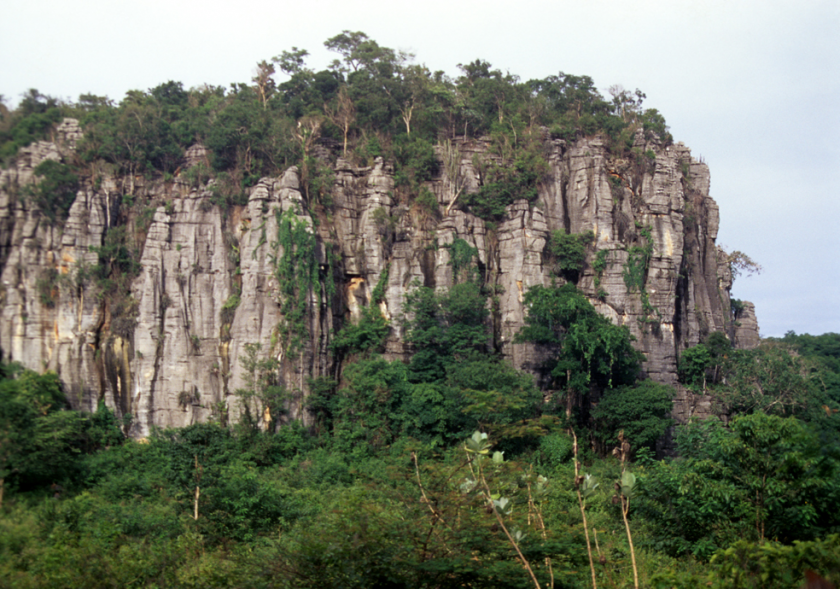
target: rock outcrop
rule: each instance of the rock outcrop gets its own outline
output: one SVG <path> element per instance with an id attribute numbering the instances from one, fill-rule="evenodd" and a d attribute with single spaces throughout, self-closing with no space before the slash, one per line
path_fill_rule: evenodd
<path id="1" fill-rule="evenodd" d="M 553 230 L 594 235 L 577 286 L 604 316 L 629 328 L 647 359 L 643 369 L 655 380 L 675 384 L 678 355 L 712 331 L 722 331 L 744 348 L 759 341 L 753 306 L 747 302 L 736 325 L 730 311 L 731 275 L 715 243 L 719 208 L 709 195 L 710 171 L 681 144 L 666 146 L 636 137 L 637 152 L 646 155 L 625 160 L 613 157 L 598 137 L 570 143 L 546 139 L 545 152 L 549 170 L 535 206 L 521 200 L 507 207 L 506 219 L 494 226 L 458 208 L 460 195 L 478 190 L 480 174 L 473 166 L 489 150 L 486 141 L 454 141 L 438 150 L 441 172 L 424 186 L 438 199 L 436 212 L 394 194 L 394 167 L 380 158 L 367 168 L 339 158 L 331 165 L 335 175 L 330 207 L 308 203 L 295 166 L 278 178 L 264 178 L 249 190 L 247 205 L 222 209 L 212 202 L 215 188 L 184 172 L 170 182 L 115 178 L 85 179 L 65 222 L 52 224 L 22 194 L 40 160 L 67 158 L 81 133 L 70 119 L 61 126 L 56 143 L 39 142 L 23 151 L 14 167 L 0 174 L 0 346 L 7 357 L 33 368 L 58 371 L 75 407 L 92 411 L 100 401 L 132 419 L 131 435 L 144 436 L 154 427 L 181 426 L 210 419 L 234 418 L 246 408 L 234 392 L 248 387 L 253 375 L 242 365 L 249 352 L 276 365 L 278 381 L 288 392 L 287 417 L 309 420 L 304 403 L 311 377 L 336 376 L 340 369 L 328 346 L 334 333 L 344 322 L 356 320 L 378 283 L 385 287 L 381 307 L 392 326 L 385 353 L 392 358 L 406 357 L 402 320 L 405 296 L 415 283 L 446 289 L 453 281 L 448 244 L 459 238 L 478 250 L 478 270 L 499 296 L 493 319 L 494 344 L 516 367 L 537 371 L 541 350 L 513 341 L 526 316 L 522 298 L 528 288 L 557 280 L 544 248 Z M 277 267 L 288 246 L 279 234 L 282 218 L 312 237 L 311 278 L 295 295 L 305 303 L 304 322 L 291 327 L 283 312 L 286 279 Z M 109 233 L 121 227 L 139 253 L 140 271 L 117 295 L 90 275 L 100 264 Z M 627 279 L 628 259 L 641 253 L 648 257 L 636 282 Z M 189 149 L 183 170 L 207 160 L 205 148 Z M 290 345 L 290 329 L 306 328 L 297 345 Z"/>
<path id="2" fill-rule="evenodd" d="M 734 318 L 735 336 L 735 342 L 737 347 L 743 349 L 752 349 L 757 348 L 760 342 L 758 321 L 755 312 L 755 308 L 754 304 L 748 301 L 742 301 L 742 309 L 736 310 Z"/>

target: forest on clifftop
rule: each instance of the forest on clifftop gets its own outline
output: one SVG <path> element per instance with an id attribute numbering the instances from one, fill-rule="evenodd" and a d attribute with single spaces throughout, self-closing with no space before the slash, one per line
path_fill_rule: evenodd
<path id="1" fill-rule="evenodd" d="M 489 136 L 506 165 L 487 170 L 492 179 L 484 192 L 463 204 L 485 218 L 498 217 L 501 208 L 519 198 L 533 199 L 532 189 L 545 164 L 535 149 L 534 131 L 545 127 L 553 137 L 571 140 L 604 132 L 613 151 L 630 153 L 637 128 L 668 143 L 672 140 L 661 113 L 641 107 L 645 94 L 614 87 L 609 101 L 600 94 L 591 78 L 564 73 L 526 82 L 481 60 L 459 66 L 463 74 L 455 79 L 413 63 L 411 57 L 380 46 L 362 33 L 346 31 L 324 43 L 341 57 L 318 72 L 306 66 L 307 51 L 294 48 L 258 65 L 251 84 L 184 89 L 182 83 L 169 81 L 147 91 L 131 91 L 117 104 L 107 97 L 81 95 L 75 103 L 63 102 L 31 90 L 13 111 L 0 106 L 0 160 L 8 163 L 22 147 L 45 137 L 64 116 L 79 119 L 84 132 L 76 163 L 38 172 L 56 183 L 58 190 L 43 191 L 43 211 L 59 218 L 67 212 L 76 167 L 95 178 L 111 171 L 126 175 L 177 174 L 187 148 L 198 143 L 210 149 L 210 168 L 190 173 L 216 177 L 219 202 L 242 203 L 246 190 L 264 176 L 275 176 L 293 164 L 300 166 L 305 192 L 312 202 L 323 195 L 328 172 L 315 156 L 316 143 L 338 146 L 341 155 L 364 164 L 381 155 L 396 161 L 399 190 L 416 191 L 435 165 L 432 147 L 441 138 Z M 632 153 L 641 161 L 650 154 Z M 277 74 L 287 79 L 276 83 Z"/>

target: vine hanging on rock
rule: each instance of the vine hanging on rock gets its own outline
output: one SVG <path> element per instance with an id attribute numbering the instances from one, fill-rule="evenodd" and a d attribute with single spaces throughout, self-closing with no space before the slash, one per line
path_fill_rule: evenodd
<path id="1" fill-rule="evenodd" d="M 317 242 L 316 237 L 309 223 L 298 216 L 290 209 L 284 212 L 277 210 L 276 215 L 278 227 L 277 242 L 272 245 L 272 249 L 282 248 L 282 254 L 275 262 L 275 276 L 279 285 L 281 312 L 284 318 L 278 328 L 288 356 L 295 357 L 303 346 L 304 336 L 308 333 L 307 324 L 307 301 L 313 289 L 320 296 L 320 291 L 317 287 L 319 280 L 319 271 L 317 257 Z"/>

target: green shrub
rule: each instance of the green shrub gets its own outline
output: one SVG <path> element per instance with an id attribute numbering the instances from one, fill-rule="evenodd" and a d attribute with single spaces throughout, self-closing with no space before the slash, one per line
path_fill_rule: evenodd
<path id="1" fill-rule="evenodd" d="M 62 109 L 57 99 L 42 95 L 36 89 L 30 89 L 15 111 L 8 112 L 0 101 L 0 164 L 7 165 L 17 154 L 19 149 L 39 140 L 47 139 L 49 131 L 62 119 Z"/>
<path id="2" fill-rule="evenodd" d="M 417 206 L 427 214 L 436 215 L 439 209 L 437 198 L 429 189 L 422 187 L 420 190 L 419 194 L 414 201 Z"/>
<path id="3" fill-rule="evenodd" d="M 394 152 L 396 162 L 395 177 L 395 186 L 408 188 L 413 193 L 419 193 L 421 184 L 432 179 L 438 171 L 439 163 L 432 144 L 421 137 L 415 135 L 411 136 L 401 136 L 395 141 Z"/>
<path id="4" fill-rule="evenodd" d="M 32 189 L 31 196 L 33 202 L 50 221 L 60 221 L 66 218 L 67 214 L 75 199 L 79 184 L 78 177 L 72 171 L 71 166 L 52 160 L 45 160 L 34 169 L 35 176 L 39 178 L 36 186 Z"/>
<path id="5" fill-rule="evenodd" d="M 596 289 L 599 289 L 603 273 L 607 267 L 607 259 L 611 250 L 599 250 L 596 255 L 595 259 L 592 264 L 592 266 L 594 273 L 594 285 Z M 607 296 L 605 292 L 603 296 Z M 599 296 L 599 298 L 605 298 Z"/>
<path id="6" fill-rule="evenodd" d="M 307 320 L 309 293 L 314 290 L 320 299 L 321 291 L 318 287 L 320 274 L 316 251 L 317 240 L 309 224 L 303 219 L 299 217 L 290 209 L 285 212 L 279 210 L 275 213 L 278 227 L 277 240 L 274 245 L 282 247 L 282 255 L 276 260 L 275 275 L 279 285 L 281 297 L 281 312 L 284 317 L 279 328 L 289 356 L 295 357 L 302 348 L 304 339 L 308 335 Z"/>
<path id="7" fill-rule="evenodd" d="M 711 366 L 712 360 L 711 356 L 706 346 L 701 343 L 682 352 L 679 359 L 678 372 L 680 382 L 687 385 L 691 385 L 695 386 L 704 384 L 706 380 L 706 370 Z"/>
<path id="8" fill-rule="evenodd" d="M 553 433 L 544 436 L 540 439 L 538 453 L 538 460 L 541 465 L 547 468 L 554 468 L 558 465 L 569 462 L 573 457 L 573 442 L 569 435 Z"/>
<path id="9" fill-rule="evenodd" d="M 592 413 L 592 417 L 598 437 L 606 451 L 616 444 L 619 431 L 624 431 L 624 436 L 630 443 L 634 453 L 642 448 L 655 449 L 655 444 L 665 433 L 672 424 L 671 414 L 675 392 L 673 388 L 667 385 L 654 382 L 648 379 L 633 386 L 627 386 L 606 390 Z"/>
<path id="10" fill-rule="evenodd" d="M 594 234 L 591 230 L 580 234 L 568 234 L 561 230 L 554 230 L 546 244 L 546 249 L 555 261 L 555 272 L 576 283 L 584 268 L 586 257 L 586 247 L 594 238 Z"/>
<path id="11" fill-rule="evenodd" d="M 236 310 L 240 303 L 240 296 L 233 292 L 224 302 L 221 309 L 220 316 L 222 323 L 228 324 L 232 323 Z"/>
<path id="12" fill-rule="evenodd" d="M 516 336 L 516 340 L 522 342 L 527 341 L 560 349 L 547 362 L 544 368 L 552 377 L 554 386 L 558 389 L 586 394 L 593 385 L 602 388 L 634 383 L 638 373 L 641 356 L 631 345 L 633 339 L 626 326 L 617 326 L 598 313 L 587 299 L 571 283 L 560 287 L 533 286 L 525 295 L 527 310 L 525 325 Z"/>
<path id="13" fill-rule="evenodd" d="M 452 243 L 445 246 L 449 251 L 450 257 L 450 264 L 452 267 L 454 282 L 472 281 L 478 279 L 479 270 L 473 266 L 473 259 L 478 257 L 478 250 L 463 239 L 455 238 Z"/>
<path id="14" fill-rule="evenodd" d="M 637 222 L 637 227 L 643 241 L 641 244 L 631 246 L 627 250 L 628 255 L 624 271 L 624 281 L 628 291 L 642 293 L 645 289 L 645 282 L 649 266 L 653 251 L 653 240 L 650 228 L 641 226 Z"/>
<path id="15" fill-rule="evenodd" d="M 377 305 L 362 308 L 362 317 L 358 323 L 345 325 L 336 335 L 330 346 L 334 352 L 345 354 L 359 353 L 373 351 L 381 351 L 386 338 L 390 331 L 389 323 L 382 314 Z"/>

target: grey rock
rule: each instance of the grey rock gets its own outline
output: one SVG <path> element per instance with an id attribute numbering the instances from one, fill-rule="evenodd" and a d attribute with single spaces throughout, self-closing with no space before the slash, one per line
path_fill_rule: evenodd
<path id="1" fill-rule="evenodd" d="M 678 355 L 713 331 L 723 331 L 740 347 L 753 347 L 759 340 L 753 305 L 747 303 L 736 324 L 730 315 L 731 273 L 715 243 L 719 222 L 717 205 L 709 195 L 709 169 L 680 144 L 665 147 L 637 136 L 637 147 L 656 156 L 640 162 L 611 157 L 600 138 L 582 139 L 573 144 L 545 139 L 549 171 L 535 204 L 519 201 L 508 206 L 506 219 L 493 228 L 459 208 L 461 196 L 479 190 L 481 173 L 475 162 L 493 160 L 486 140 L 456 140 L 437 146 L 442 171 L 424 187 L 437 197 L 438 211 L 423 210 L 395 188 L 393 165 L 379 158 L 370 166 L 358 166 L 338 157 L 330 211 L 307 201 L 295 166 L 278 178 L 264 178 L 249 191 L 248 204 L 223 211 L 210 203 L 212 187 L 182 173 L 172 182 L 106 177 L 96 188 L 85 178 L 66 222 L 52 225 L 20 195 L 20 188 L 33 181 L 33 168 L 45 159 L 66 159 L 81 136 L 77 123 L 66 119 L 58 128 L 55 143 L 39 142 L 22 150 L 13 168 L 0 172 L 0 349 L 33 369 L 56 369 L 75 407 L 92 411 L 100 401 L 133 418 L 130 434 L 141 438 L 153 427 L 178 427 L 226 415 L 235 421 L 245 410 L 259 415 L 259 402 L 238 395 L 249 379 L 243 363 L 250 345 L 259 344 L 258 358 L 277 360 L 277 381 L 291 397 L 281 421 L 312 420 L 305 407 L 310 377 L 340 377 L 341 368 L 329 347 L 333 332 L 359 318 L 377 284 L 386 278 L 381 310 L 392 321 L 385 356 L 404 360 L 411 353 L 404 340 L 404 296 L 418 284 L 444 290 L 453 284 L 448 245 L 460 238 L 478 250 L 477 266 L 499 297 L 492 327 L 492 345 L 516 366 L 540 375 L 540 366 L 551 350 L 513 341 L 528 312 L 522 300 L 529 287 L 563 281 L 554 275 L 544 247 L 552 232 L 593 233 L 578 287 L 604 316 L 630 330 L 645 358 L 645 373 L 659 382 L 675 383 Z M 285 348 L 277 262 L 284 253 L 278 238 L 278 214 L 292 214 L 316 239 L 321 282 L 304 293 L 307 335 L 296 353 Z M 126 221 L 142 252 L 140 273 L 130 286 L 131 328 L 92 282 L 79 281 L 79 269 L 99 262 L 91 247 L 102 246 L 107 230 Z M 651 257 L 641 290 L 628 287 L 624 275 L 629 252 L 646 244 L 650 234 Z M 681 389 L 673 411 L 678 420 L 709 411 L 709 403 Z M 208 160 L 207 148 L 197 144 L 186 152 L 181 172 Z M 600 251 L 607 251 L 607 267 L 597 277 L 592 264 Z M 138 216 L 149 205 L 155 214 L 144 232 Z M 59 278 L 44 299 L 43 277 L 52 272 Z M 240 298 L 236 310 L 221 311 L 234 294 Z M 144 205 L 122 206 L 126 194 Z M 651 306 L 645 310 L 642 290 Z"/>
<path id="2" fill-rule="evenodd" d="M 760 343 L 759 326 L 755 312 L 755 308 L 754 304 L 748 301 L 743 301 L 743 308 L 735 316 L 735 343 L 737 348 L 744 349 L 755 349 Z"/>

